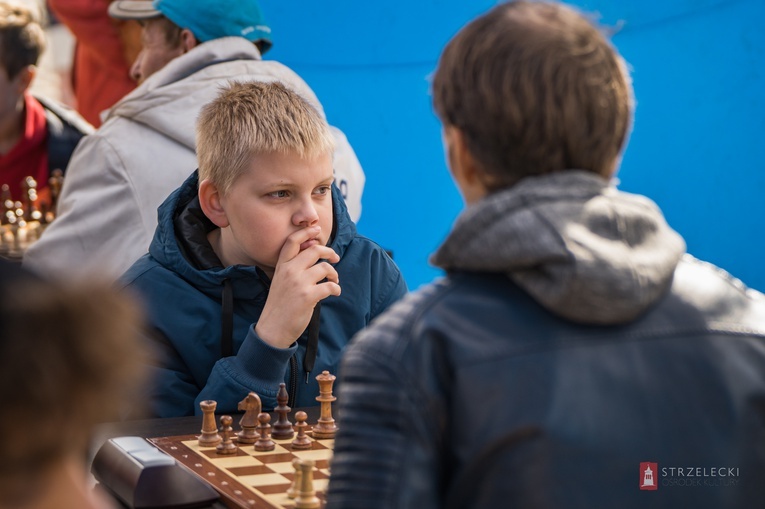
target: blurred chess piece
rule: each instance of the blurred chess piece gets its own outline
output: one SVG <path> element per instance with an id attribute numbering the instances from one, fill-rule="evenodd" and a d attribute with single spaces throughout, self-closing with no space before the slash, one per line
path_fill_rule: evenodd
<path id="1" fill-rule="evenodd" d="M 46 200 L 41 198 L 41 194 L 38 189 L 38 182 L 31 176 L 27 176 L 21 183 L 21 200 L 14 202 L 9 186 L 5 183 L 0 190 L 0 200 L 2 204 L 2 217 L 0 217 L 0 256 L 13 260 L 20 261 L 24 253 L 29 246 L 40 238 L 44 230 L 55 218 L 55 210 L 57 202 L 63 183 L 63 172 L 58 169 L 53 171 L 48 183 L 49 189 L 43 191 L 43 195 L 50 191 L 50 203 Z"/>

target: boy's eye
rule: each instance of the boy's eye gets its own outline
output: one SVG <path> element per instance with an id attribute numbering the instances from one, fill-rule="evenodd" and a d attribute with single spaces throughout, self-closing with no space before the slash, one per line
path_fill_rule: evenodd
<path id="1" fill-rule="evenodd" d="M 284 198 L 288 196 L 288 192 L 284 190 L 278 190 L 280 191 L 276 191 L 269 193 L 268 192 L 268 196 L 276 198 Z"/>
<path id="2" fill-rule="evenodd" d="M 313 192 L 316 194 L 323 195 L 327 194 L 331 192 L 331 187 L 329 186 L 320 186 Z"/>

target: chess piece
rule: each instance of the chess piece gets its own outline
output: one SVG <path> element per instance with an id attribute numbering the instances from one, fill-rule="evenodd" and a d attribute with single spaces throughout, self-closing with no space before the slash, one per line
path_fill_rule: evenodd
<path id="1" fill-rule="evenodd" d="M 255 443 L 259 436 L 257 431 L 258 421 L 258 417 L 261 412 L 262 407 L 260 397 L 254 392 L 250 392 L 243 400 L 238 403 L 238 410 L 245 411 L 239 423 L 242 429 L 237 436 L 237 442 L 245 444 L 251 444 Z"/>
<path id="2" fill-rule="evenodd" d="M 272 437 L 275 439 L 291 439 L 294 435 L 294 430 L 291 422 L 289 421 L 287 416 L 291 409 L 287 404 L 289 397 L 287 392 L 285 383 L 281 383 L 277 397 L 277 406 L 273 411 L 278 415 L 277 420 L 273 425 Z"/>
<path id="3" fill-rule="evenodd" d="M 325 370 L 315 378 L 319 384 L 320 395 L 315 398 L 321 405 L 321 414 L 317 424 L 313 427 L 313 437 L 319 439 L 329 439 L 334 438 L 338 429 L 332 416 L 331 407 L 331 403 L 337 399 L 332 394 L 332 387 L 336 377 Z"/>
<path id="4" fill-rule="evenodd" d="M 37 193 L 37 182 L 32 176 L 27 176 L 22 182 L 22 207 L 25 221 L 39 221 L 41 217 L 41 214 L 37 207 L 38 194 Z"/>
<path id="5" fill-rule="evenodd" d="M 275 449 L 275 444 L 270 436 L 271 426 L 269 422 L 271 418 L 270 414 L 263 412 L 258 415 L 259 424 L 257 428 L 260 434 L 260 438 L 255 442 L 254 449 L 257 451 L 270 451 Z"/>
<path id="6" fill-rule="evenodd" d="M 51 199 L 50 210 L 53 216 L 50 220 L 56 217 L 55 216 L 57 208 L 57 204 L 60 194 L 63 183 L 63 171 L 57 168 L 52 171 L 48 182 L 49 184 Z"/>
<path id="7" fill-rule="evenodd" d="M 0 200 L 2 200 L 3 209 L 2 224 L 9 224 L 11 215 L 13 215 L 13 202 L 8 184 L 3 184 L 1 188 L 0 195 Z"/>
<path id="8" fill-rule="evenodd" d="M 300 490 L 295 500 L 295 509 L 320 509 L 320 501 L 316 494 L 313 485 L 313 471 L 315 464 L 315 460 L 306 459 L 298 460 L 301 473 Z"/>
<path id="9" fill-rule="evenodd" d="M 312 449 L 312 441 L 306 434 L 306 429 L 308 425 L 306 422 L 307 418 L 307 414 L 303 411 L 298 411 L 295 416 L 296 420 L 297 436 L 291 444 L 293 449 L 301 450 L 306 449 Z"/>
<path id="10" fill-rule="evenodd" d="M 233 429 L 232 427 L 233 417 L 226 415 L 220 417 L 221 426 L 220 433 L 222 437 L 222 442 L 216 446 L 217 453 L 221 455 L 229 455 L 236 454 L 238 447 L 233 441 Z"/>
<path id="11" fill-rule="evenodd" d="M 222 440 L 222 438 L 218 432 L 214 414 L 218 402 L 211 400 L 200 401 L 200 407 L 203 413 L 203 420 L 201 432 L 203 434 L 198 437 L 198 442 L 201 447 L 210 447 L 218 445 Z"/>
<path id="12" fill-rule="evenodd" d="M 286 494 L 288 498 L 293 499 L 297 497 L 299 493 L 300 489 L 301 482 L 302 472 L 300 468 L 300 461 L 298 458 L 294 458 L 292 463 L 294 470 L 294 474 L 292 483 Z"/>

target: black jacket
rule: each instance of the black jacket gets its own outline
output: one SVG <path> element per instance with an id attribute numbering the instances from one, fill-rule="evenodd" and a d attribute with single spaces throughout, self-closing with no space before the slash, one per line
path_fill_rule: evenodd
<path id="1" fill-rule="evenodd" d="M 78 114 L 74 111 L 64 106 L 43 98 L 35 96 L 44 108 L 48 133 L 47 144 L 49 172 L 60 169 L 65 172 L 73 152 L 82 137 L 93 132 L 94 128 Z"/>
<path id="2" fill-rule="evenodd" d="M 569 181 L 540 189 L 521 189 L 524 206 L 513 231 L 529 227 L 526 244 L 543 241 L 567 256 L 521 257 L 526 269 L 479 270 L 495 253 L 479 258 L 480 251 L 518 251 L 519 236 L 495 228 L 497 222 L 515 221 L 512 208 L 499 205 L 501 197 L 491 199 L 491 221 L 479 210 L 458 226 L 433 260 L 449 269 L 449 276 L 405 298 L 357 338 L 343 359 L 337 416 L 339 426 L 328 496 L 329 508 L 622 508 L 756 508 L 765 504 L 765 298 L 713 266 L 686 256 L 677 261 L 674 250 L 662 251 L 675 238 L 648 208 L 637 215 L 634 200 L 590 182 L 580 187 Z M 578 266 L 599 258 L 580 252 L 587 237 L 601 251 L 615 250 L 619 257 L 607 263 L 608 254 L 600 253 L 602 272 L 627 264 L 620 247 L 612 247 L 598 231 L 625 231 L 633 252 L 654 235 L 636 236 L 637 226 L 623 227 L 629 215 L 654 216 L 652 232 L 664 232 L 631 266 L 675 258 L 669 273 L 654 280 L 663 289 L 633 317 L 625 316 L 623 303 L 601 302 L 600 323 L 586 323 L 585 315 L 575 313 L 589 304 L 559 298 L 566 308 L 558 310 L 552 300 L 531 296 L 550 289 L 562 274 L 580 300 L 592 305 L 599 274 Z M 473 269 L 457 268 L 457 255 L 445 256 L 448 247 L 470 252 L 471 240 L 488 233 L 499 237 L 476 244 Z M 578 199 L 591 212 L 603 195 L 613 202 L 596 222 L 569 207 Z M 565 203 L 567 207 L 557 226 L 551 203 Z M 614 302 L 642 292 L 611 290 Z M 541 270 L 537 284 L 547 289 L 529 289 L 530 273 Z M 649 279 L 650 269 L 633 270 L 637 279 Z M 653 487 L 645 478 L 645 463 L 651 464 Z M 510 239 L 514 245 L 503 247 L 497 239 Z M 563 271 L 565 260 L 578 270 Z M 539 244 L 525 254 L 544 252 Z M 591 227 L 583 236 L 578 227 L 585 224 Z M 450 242 L 464 233 L 458 246 Z M 561 234 L 550 243 L 552 230 Z M 541 216 L 547 226 L 533 222 Z"/>

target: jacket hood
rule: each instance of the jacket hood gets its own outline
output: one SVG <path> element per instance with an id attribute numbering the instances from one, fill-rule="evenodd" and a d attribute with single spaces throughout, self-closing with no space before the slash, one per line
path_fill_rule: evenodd
<path id="1" fill-rule="evenodd" d="M 189 210 L 198 207 L 198 173 L 196 169 L 177 190 L 173 191 L 158 210 L 158 226 L 148 252 L 156 259 L 158 263 L 175 272 L 206 294 L 215 298 L 219 297 L 224 280 L 230 280 L 237 298 L 253 298 L 266 289 L 269 283 L 264 275 L 254 266 L 237 265 L 226 267 L 218 266 L 202 269 L 197 268 L 184 254 L 184 250 L 192 249 L 196 252 L 213 251 L 206 241 L 196 242 L 192 239 L 204 236 L 213 226 L 208 226 L 209 220 L 204 218 L 197 222 L 183 225 L 187 232 L 191 231 L 191 236 L 185 235 L 185 242 L 179 241 L 176 220 L 182 213 L 191 212 L 187 215 L 200 217 L 201 211 Z M 356 234 L 356 228 L 349 216 L 343 199 L 338 189 L 333 184 L 333 234 L 330 240 L 330 245 L 341 258 L 346 249 Z"/>
<path id="2" fill-rule="evenodd" d="M 457 219 L 449 236 L 431 258 L 431 263 L 448 271 L 458 270 L 505 273 L 540 304 L 556 315 L 575 322 L 593 324 L 616 324 L 629 322 L 639 316 L 667 291 L 678 263 L 685 251 L 684 239 L 667 225 L 658 207 L 647 198 L 618 191 L 600 176 L 585 171 L 570 170 L 543 176 L 525 178 L 512 187 L 490 195 L 464 210 Z"/>
<path id="3" fill-rule="evenodd" d="M 237 77 L 236 73 L 232 74 L 232 63 L 236 62 L 241 67 L 243 76 L 252 75 L 248 68 L 250 62 L 261 60 L 261 56 L 254 44 L 240 37 L 226 37 L 204 43 L 197 46 L 187 53 L 170 61 L 166 66 L 153 74 L 106 113 L 104 122 L 115 117 L 124 117 L 149 126 L 179 143 L 193 150 L 195 146 L 194 129 L 188 129 L 188 111 L 198 111 L 199 105 L 209 103 L 218 92 L 217 87 L 202 86 L 205 81 L 224 82 L 228 79 L 235 81 Z"/>

